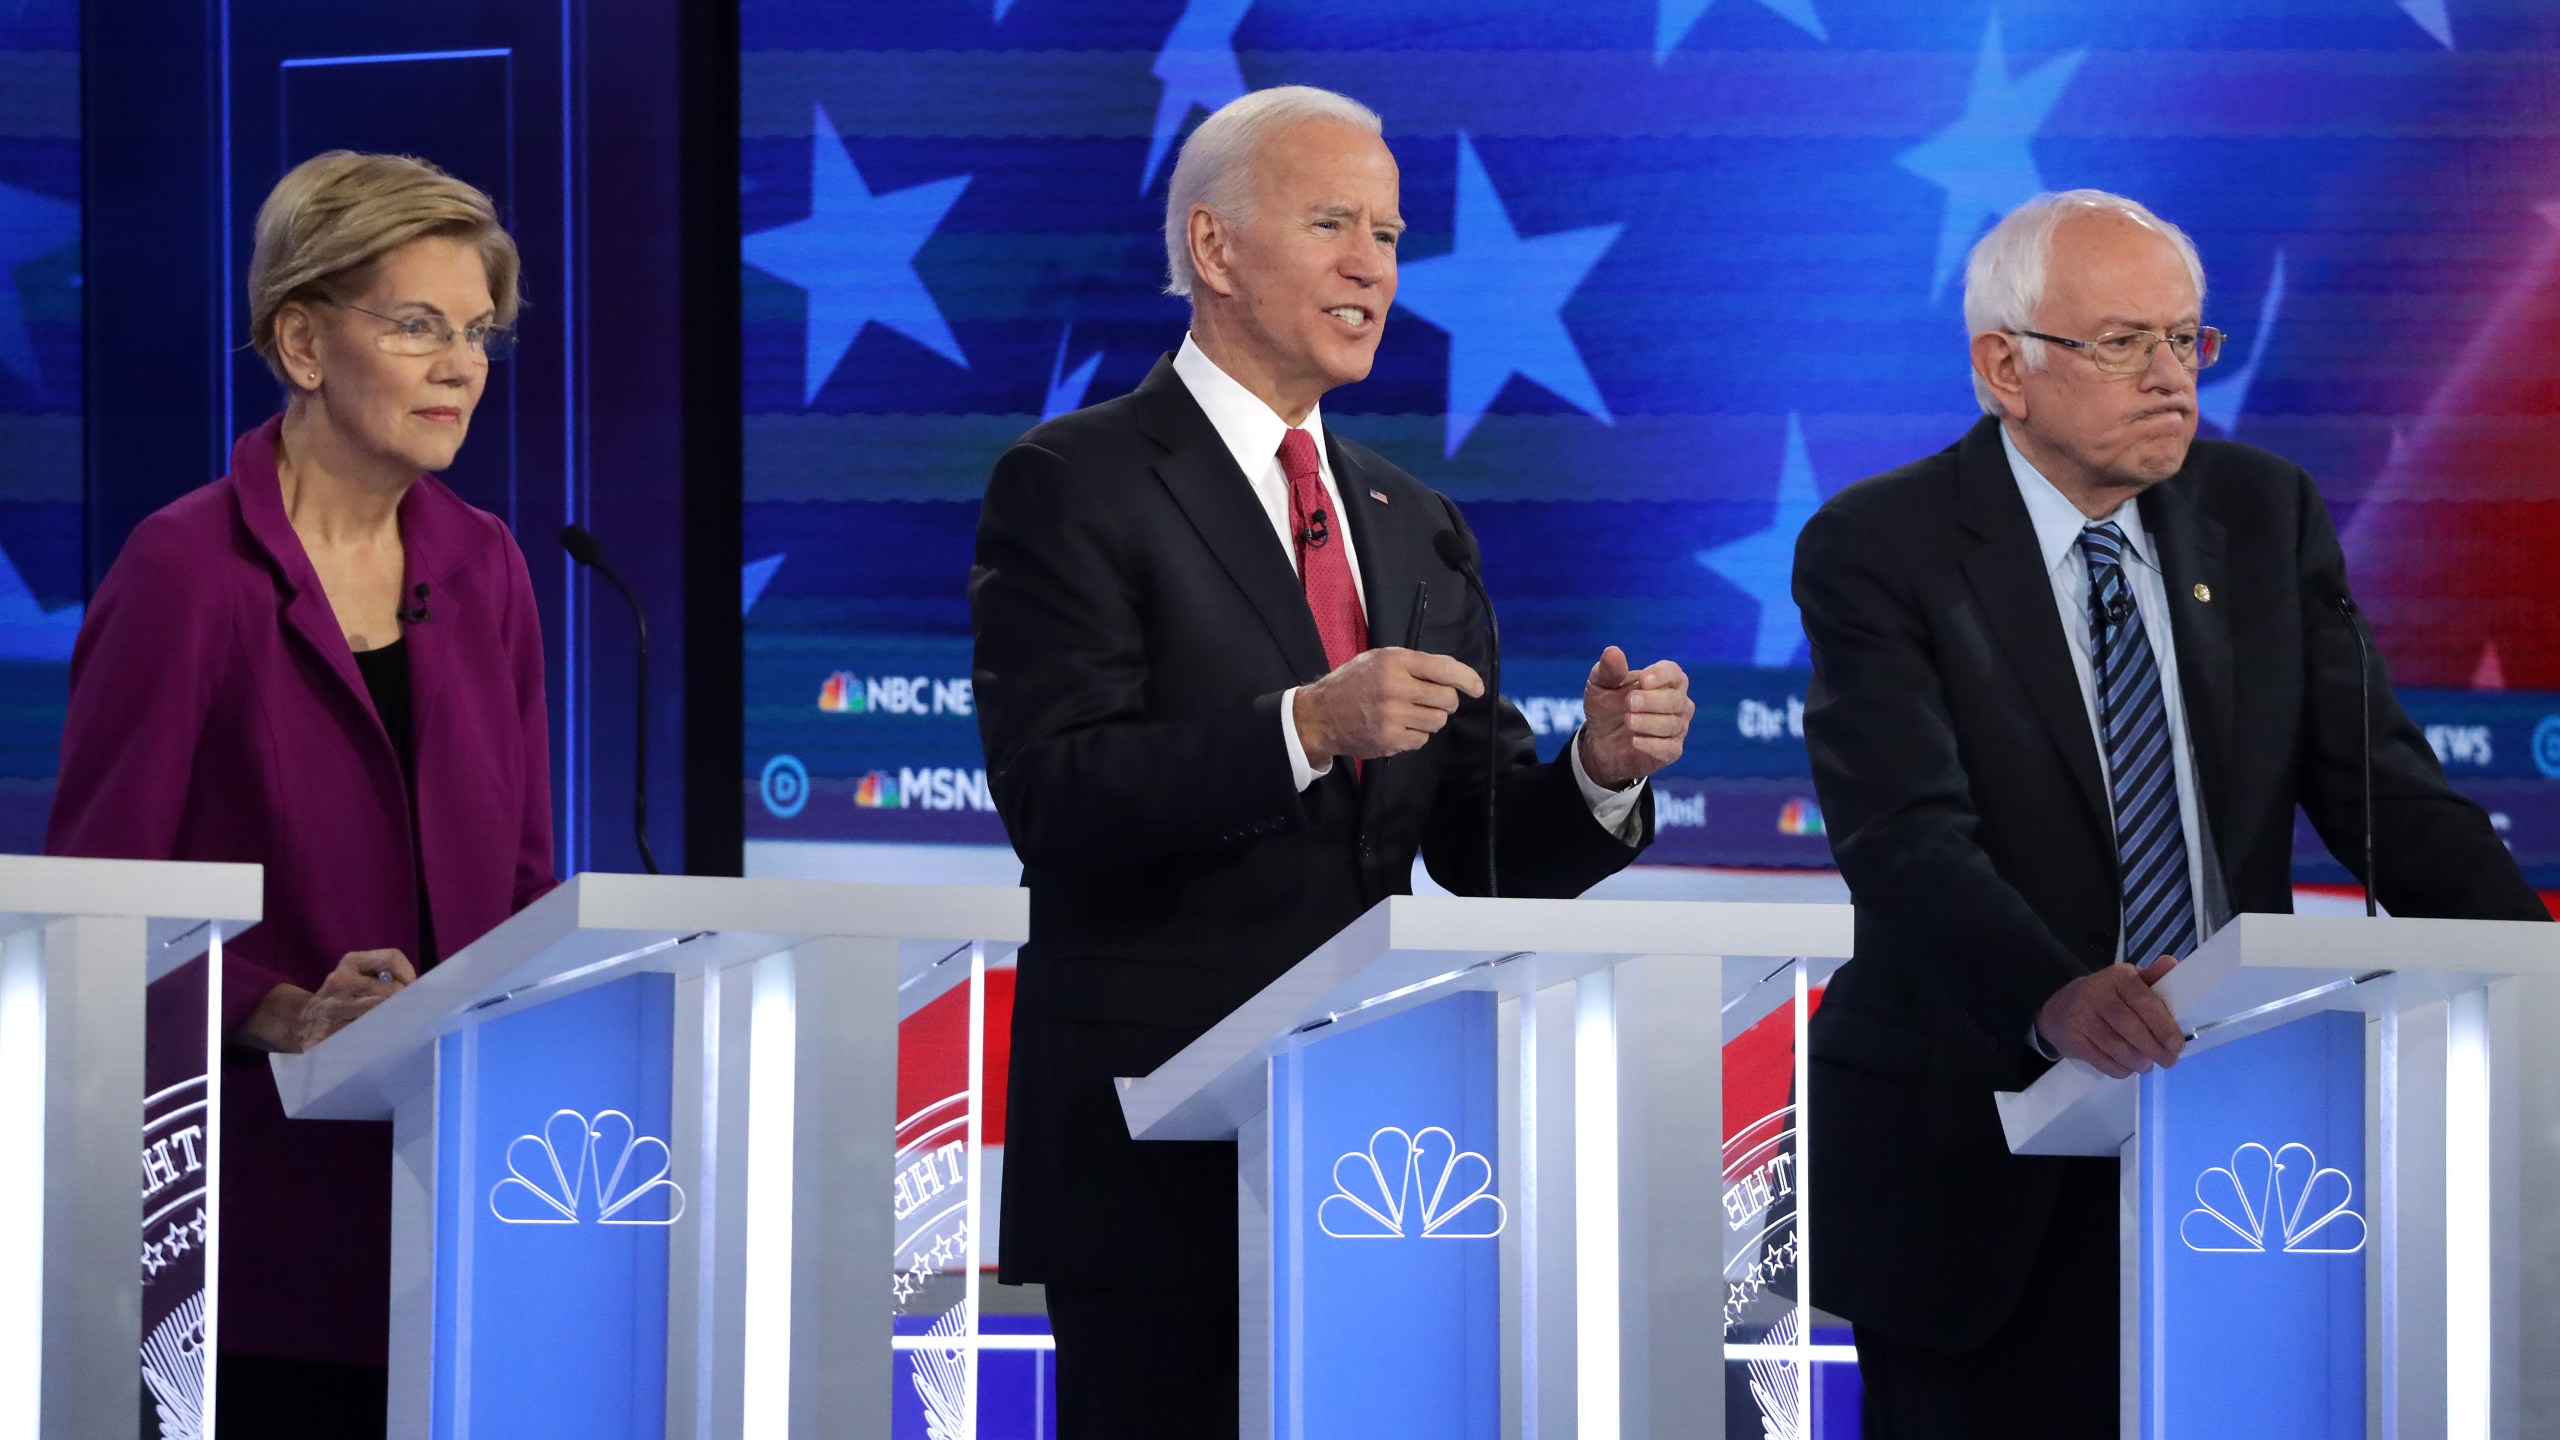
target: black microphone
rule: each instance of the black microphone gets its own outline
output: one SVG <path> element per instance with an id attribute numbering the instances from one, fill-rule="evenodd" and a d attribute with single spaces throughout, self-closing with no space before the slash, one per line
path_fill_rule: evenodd
<path id="1" fill-rule="evenodd" d="M 2104 613 L 2109 624 L 2115 626 L 2121 626 L 2134 614 L 2135 604 L 2129 593 L 2121 593 L 2107 605 Z"/>
<path id="2" fill-rule="evenodd" d="M 1443 563 L 1464 578 L 1484 609 L 1491 655 L 1486 678 L 1488 710 L 1484 831 L 1487 897 L 1498 897 L 1496 807 L 1499 751 L 1500 645 L 1498 618 L 1480 577 L 1477 548 L 1472 539 L 1451 528 L 1435 533 L 1432 546 Z"/>
<path id="3" fill-rule="evenodd" d="M 428 600 L 431 587 L 426 583 L 421 581 L 413 587 L 414 605 L 403 605 L 396 607 L 396 618 L 403 624 L 425 623 L 429 618 Z"/>
<path id="4" fill-rule="evenodd" d="M 2375 828 L 2373 818 L 2371 670 L 2369 639 L 2357 606 L 2341 582 L 2324 575 L 2314 579 L 2324 601 L 2344 618 L 2356 638 L 2359 656 L 2362 784 L 2363 806 L 2364 898 L 2367 917 L 2376 916 Z"/>
<path id="5" fill-rule="evenodd" d="M 645 618 L 639 598 L 605 558 L 598 540 L 582 527 L 571 523 L 560 531 L 561 542 L 573 561 L 602 575 L 622 595 L 634 620 L 637 638 L 637 704 L 635 710 L 635 772 L 634 823 L 639 852 L 646 871 L 653 876 L 660 873 L 649 846 L 646 830 L 648 778 L 647 762 L 649 641 Z"/>
<path id="6" fill-rule="evenodd" d="M 1327 514 L 1323 508 L 1317 508 L 1310 513 L 1308 526 L 1297 533 L 1297 538 L 1302 545 L 1321 549 L 1328 541 Z"/>

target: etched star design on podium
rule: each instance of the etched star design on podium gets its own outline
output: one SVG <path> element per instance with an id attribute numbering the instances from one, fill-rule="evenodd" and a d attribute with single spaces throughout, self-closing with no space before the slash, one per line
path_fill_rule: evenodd
<path id="1" fill-rule="evenodd" d="M 142 1263 L 147 1275 L 156 1276 L 160 1270 L 170 1263 L 161 1244 L 154 1242 L 148 1242 L 143 1246 Z"/>
<path id="2" fill-rule="evenodd" d="M 1183 123 L 1194 109 L 1212 112 L 1246 93 L 1232 37 L 1254 0 L 1188 0 L 1150 70 L 1162 85 L 1139 194 L 1149 193 Z"/>
<path id="3" fill-rule="evenodd" d="M 2023 76 L 2011 77 L 1996 13 L 1988 24 L 1963 112 L 1947 129 L 1896 157 L 1900 167 L 1946 190 L 1931 291 L 1932 300 L 1942 295 L 1986 221 L 2001 216 L 2044 189 L 2030 144 L 2088 52 L 2081 48 L 2050 60 Z"/>
<path id="4" fill-rule="evenodd" d="M 743 238 L 744 261 L 807 292 L 804 403 L 812 402 L 867 325 L 876 322 L 965 369 L 969 363 L 913 262 L 974 177 L 963 174 L 877 195 L 869 189 L 822 104 L 814 107 L 809 216 Z"/>
<path id="5" fill-rule="evenodd" d="M 1695 553 L 1695 560 L 1753 599 L 1759 609 L 1751 663 L 1764 668 L 1789 666 L 1806 643 L 1791 587 L 1794 545 L 1800 530 L 1822 504 L 1798 415 L 1789 413 L 1783 455 L 1769 525 L 1747 535 Z"/>
<path id="6" fill-rule="evenodd" d="M 1396 302 L 1449 335 L 1450 370 L 1445 454 L 1453 456 L 1513 375 L 1528 378 L 1602 423 L 1615 423 L 1560 313 L 1624 228 L 1610 223 L 1527 238 L 1518 233 L 1470 140 L 1460 133 L 1453 246 L 1449 254 L 1403 263 Z"/>
<path id="7" fill-rule="evenodd" d="M 1659 65 L 1681 43 L 1716 0 L 1658 0 L 1655 57 Z M 1763 7 L 1819 41 L 1828 42 L 1827 34 L 1811 0 L 1757 0 Z"/>

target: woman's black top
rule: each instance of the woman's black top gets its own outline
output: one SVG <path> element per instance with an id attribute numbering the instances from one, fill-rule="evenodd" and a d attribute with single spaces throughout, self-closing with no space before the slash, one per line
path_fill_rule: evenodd
<path id="1" fill-rule="evenodd" d="M 416 810 L 416 775 L 408 653 L 404 639 L 370 650 L 355 652 L 354 657 L 374 707 L 397 752 L 410 798 L 413 823 Z M 415 875 L 420 933 L 412 962 L 421 972 L 437 959 L 423 869 Z M 413 843 L 413 856 L 421 849 Z"/>

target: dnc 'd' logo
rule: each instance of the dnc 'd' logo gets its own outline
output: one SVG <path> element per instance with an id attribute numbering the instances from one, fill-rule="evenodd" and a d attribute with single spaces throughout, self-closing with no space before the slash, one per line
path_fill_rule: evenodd
<path id="1" fill-rule="evenodd" d="M 621 1111 L 600 1111 L 591 1124 L 580 1112 L 564 1109 L 554 1112 L 539 1133 L 519 1135 L 505 1154 L 510 1175 L 495 1182 L 489 1197 L 491 1213 L 507 1224 L 575 1225 L 583 1223 L 666 1226 L 674 1224 L 684 1214 L 685 1196 L 670 1176 L 672 1158 L 664 1140 L 638 1134 L 633 1121 Z"/>
<path id="2" fill-rule="evenodd" d="M 1507 1222 L 1507 1208 L 1493 1192 L 1494 1176 L 1490 1162 L 1480 1153 L 1461 1150 L 1450 1131 L 1434 1126 L 1412 1134 L 1392 1126 L 1376 1131 L 1366 1149 L 1344 1153 L 1332 1168 L 1337 1190 L 1318 1206 L 1318 1222 L 1325 1235 L 1340 1239 L 1442 1238 L 1479 1239 L 1498 1237 Z"/>
<path id="3" fill-rule="evenodd" d="M 2309 1146 L 2292 1142 L 2273 1152 L 2254 1142 L 2236 1148 L 2228 1166 L 2209 1167 L 2198 1177 L 2196 1193 L 2201 1205 L 2184 1216 L 2179 1233 L 2189 1249 L 2209 1253 L 2263 1253 L 2273 1248 L 2286 1253 L 2340 1255 L 2360 1253 L 2367 1240 L 2366 1221 L 2351 1208 L 2352 1182 L 2341 1170 L 2321 1167 Z"/>

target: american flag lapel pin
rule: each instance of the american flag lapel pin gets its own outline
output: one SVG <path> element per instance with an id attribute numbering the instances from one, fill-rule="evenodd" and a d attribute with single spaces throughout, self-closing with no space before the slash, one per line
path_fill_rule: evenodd
<path id="1" fill-rule="evenodd" d="M 1383 505 L 1390 504 L 1388 496 L 1382 490 L 1371 488 L 1368 493 L 1373 500 Z"/>

